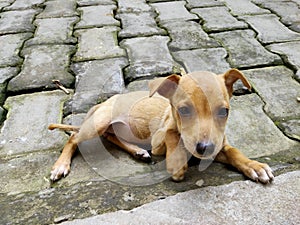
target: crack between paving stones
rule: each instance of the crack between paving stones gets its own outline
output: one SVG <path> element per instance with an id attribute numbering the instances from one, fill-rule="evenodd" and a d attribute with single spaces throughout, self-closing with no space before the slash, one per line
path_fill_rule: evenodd
<path id="1" fill-rule="evenodd" d="M 295 139 L 288 135 L 284 132 L 284 128 L 280 126 L 281 123 L 284 118 L 284 121 L 288 121 L 289 120 L 294 119 L 296 118 L 291 118 L 287 117 L 283 118 L 278 117 L 278 118 L 270 116 L 268 112 L 267 112 L 265 108 L 267 104 L 262 97 L 254 87 L 252 89 L 254 94 L 256 94 L 260 99 L 263 103 L 262 109 L 265 115 L 272 121 L 275 126 L 284 136 L 290 140 L 298 141 L 299 143 L 299 140 Z"/>

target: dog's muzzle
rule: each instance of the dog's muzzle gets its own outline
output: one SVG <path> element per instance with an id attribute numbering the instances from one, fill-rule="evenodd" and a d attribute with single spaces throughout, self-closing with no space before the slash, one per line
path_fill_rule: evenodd
<path id="1" fill-rule="evenodd" d="M 204 157 L 206 157 L 210 156 L 214 153 L 215 147 L 216 146 L 212 143 L 210 142 L 206 143 L 208 142 L 199 142 L 198 144 L 197 142 L 196 149 L 197 153 Z"/>

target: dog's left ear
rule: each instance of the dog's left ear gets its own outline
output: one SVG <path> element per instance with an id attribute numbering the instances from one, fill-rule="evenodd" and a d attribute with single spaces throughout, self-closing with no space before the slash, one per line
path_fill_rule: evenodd
<path id="1" fill-rule="evenodd" d="M 245 86 L 249 89 L 247 90 L 251 90 L 251 85 L 242 72 L 236 69 L 231 69 L 226 72 L 226 73 L 222 75 L 224 79 L 227 90 L 230 97 L 232 96 L 233 90 L 233 85 L 237 80 L 241 80 L 244 86 Z"/>
<path id="2" fill-rule="evenodd" d="M 169 76 L 168 77 L 158 78 L 154 80 L 149 82 L 149 86 L 150 90 L 149 96 L 151 97 L 157 92 L 161 95 L 167 98 L 171 98 L 177 88 L 180 78 L 180 76 L 175 74 Z"/>

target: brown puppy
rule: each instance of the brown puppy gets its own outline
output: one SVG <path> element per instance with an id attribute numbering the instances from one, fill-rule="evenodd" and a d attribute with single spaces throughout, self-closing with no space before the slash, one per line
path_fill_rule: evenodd
<path id="1" fill-rule="evenodd" d="M 221 76 L 208 72 L 194 72 L 183 76 L 175 75 L 156 79 L 150 83 L 150 96 L 145 92 L 135 92 L 114 96 L 102 103 L 93 107 L 88 113 L 84 121 L 80 127 L 60 124 L 50 124 L 49 129 L 73 130 L 74 132 L 65 146 L 61 155 L 52 168 L 50 179 L 54 181 L 68 174 L 70 170 L 71 158 L 80 142 L 102 135 L 134 156 L 143 160 L 149 160 L 150 156 L 146 150 L 139 148 L 137 144 L 152 143 L 152 155 L 166 155 L 166 164 L 168 172 L 172 175 L 172 180 L 181 181 L 187 169 L 187 151 L 196 157 L 202 159 L 212 159 L 232 165 L 251 179 L 265 183 L 270 182 L 274 177 L 269 166 L 247 158 L 237 149 L 228 145 L 224 132 L 229 110 L 229 100 L 232 95 L 234 83 L 239 79 L 250 90 L 251 86 L 241 72 L 235 69 L 231 69 Z"/>

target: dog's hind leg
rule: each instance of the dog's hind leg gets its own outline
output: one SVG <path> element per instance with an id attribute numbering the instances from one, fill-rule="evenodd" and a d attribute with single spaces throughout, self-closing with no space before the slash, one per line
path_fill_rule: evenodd
<path id="1" fill-rule="evenodd" d="M 146 150 L 139 147 L 137 145 L 131 144 L 117 137 L 113 134 L 108 133 L 103 136 L 106 138 L 106 139 L 115 144 L 127 152 L 135 158 L 140 159 L 146 162 L 147 162 L 151 161 L 151 157 L 149 153 Z"/>
<path id="2" fill-rule="evenodd" d="M 101 108 L 101 107 L 90 116 L 84 121 L 80 128 L 78 132 L 73 133 L 70 137 L 63 150 L 60 156 L 53 166 L 51 172 L 50 179 L 53 181 L 59 180 L 62 176 L 66 176 L 70 171 L 71 160 L 77 148 L 78 144 L 83 141 L 91 139 L 95 137 L 100 136 L 106 131 L 110 124 L 111 120 L 111 115 L 110 108 L 105 107 Z"/>

